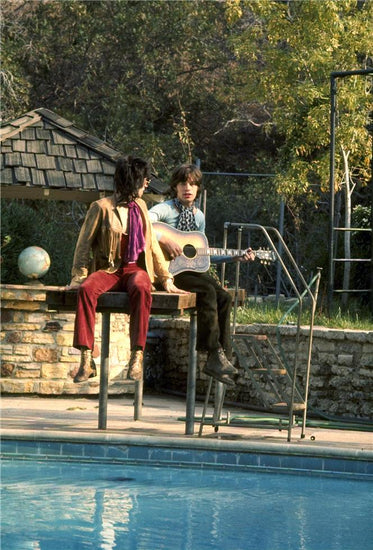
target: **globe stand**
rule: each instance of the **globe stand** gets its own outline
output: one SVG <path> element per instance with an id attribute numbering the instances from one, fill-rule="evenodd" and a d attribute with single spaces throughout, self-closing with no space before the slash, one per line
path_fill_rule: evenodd
<path id="1" fill-rule="evenodd" d="M 42 287 L 46 285 L 39 279 L 27 279 L 23 284 L 26 286 L 29 286 Z"/>

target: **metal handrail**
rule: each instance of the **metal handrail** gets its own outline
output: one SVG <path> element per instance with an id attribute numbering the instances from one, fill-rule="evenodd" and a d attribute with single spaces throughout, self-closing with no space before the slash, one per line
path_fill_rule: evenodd
<path id="1" fill-rule="evenodd" d="M 265 237 L 293 290 L 296 297 L 296 302 L 290 309 L 291 312 L 297 304 L 298 308 L 297 325 L 294 359 L 294 365 L 292 371 L 292 384 L 289 408 L 288 441 L 291 441 L 291 431 L 293 422 L 294 400 L 297 389 L 296 385 L 300 336 L 300 327 L 303 304 L 303 300 L 307 295 L 311 301 L 311 313 L 308 352 L 306 371 L 305 393 L 303 399 L 305 407 L 303 412 L 302 433 L 303 438 L 306 421 L 310 370 L 311 362 L 312 341 L 314 318 L 316 307 L 319 284 L 321 276 L 321 269 L 318 268 L 318 272 L 308 285 L 305 279 L 280 233 L 276 228 L 268 226 L 262 226 L 258 224 L 225 222 L 224 227 L 224 247 L 227 247 L 228 228 L 237 228 L 238 232 L 238 248 L 241 249 L 242 231 L 245 229 L 250 231 L 255 230 L 260 231 Z M 239 284 L 239 263 L 236 267 L 236 275 L 235 300 L 233 322 L 233 333 L 235 333 L 236 323 L 236 318 L 237 300 Z M 295 270 L 298 280 L 303 285 L 303 290 L 299 290 L 292 276 L 282 257 L 286 257 L 292 268 Z M 271 236 L 271 232 L 279 244 L 280 253 Z M 225 270 L 225 263 L 222 266 L 222 280 L 224 280 Z M 315 283 L 315 293 L 313 294 L 311 288 Z"/>

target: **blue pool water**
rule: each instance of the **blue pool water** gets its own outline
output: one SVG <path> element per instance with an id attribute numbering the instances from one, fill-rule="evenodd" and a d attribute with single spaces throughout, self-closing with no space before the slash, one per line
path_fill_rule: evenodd
<path id="1" fill-rule="evenodd" d="M 72 549 L 171 550 L 371 550 L 373 546 L 373 495 L 371 483 L 365 480 L 223 469 L 141 465 L 111 464 L 5 459 L 2 463 L 1 547 L 5 550 L 68 550 Z"/>

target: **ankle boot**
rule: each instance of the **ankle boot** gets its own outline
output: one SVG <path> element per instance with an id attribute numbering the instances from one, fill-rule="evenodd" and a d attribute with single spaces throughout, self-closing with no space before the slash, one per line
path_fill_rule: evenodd
<path id="1" fill-rule="evenodd" d="M 213 350 L 209 353 L 206 364 L 203 370 L 204 373 L 229 386 L 234 386 L 235 384 L 231 377 L 233 375 L 238 373 L 237 369 L 230 363 L 226 357 L 222 348 L 217 349 Z"/>
<path id="2" fill-rule="evenodd" d="M 97 372 L 95 363 L 92 357 L 92 351 L 88 349 L 81 349 L 81 360 L 79 370 L 74 379 L 74 383 L 79 383 L 87 380 L 92 377 L 96 376 Z"/>
<path id="3" fill-rule="evenodd" d="M 223 371 L 231 376 L 231 375 L 235 375 L 238 374 L 238 370 L 234 367 L 232 363 L 227 357 L 224 352 L 223 348 L 219 348 L 215 353 L 217 354 L 218 360 L 223 366 Z"/>
<path id="4" fill-rule="evenodd" d="M 143 376 L 143 350 L 133 350 L 131 354 L 129 362 L 127 378 L 137 381 L 141 380 Z"/>

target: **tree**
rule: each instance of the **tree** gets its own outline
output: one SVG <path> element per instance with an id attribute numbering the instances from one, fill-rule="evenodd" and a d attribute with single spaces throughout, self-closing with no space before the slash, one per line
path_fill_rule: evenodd
<path id="1" fill-rule="evenodd" d="M 8 121 L 28 109 L 29 101 L 29 93 L 31 85 L 20 63 L 22 52 L 27 51 L 28 45 L 27 39 L 25 35 L 25 22 L 31 15 L 36 3 L 31 1 L 28 3 L 16 0 L 12 2 L 4 1 L 1 5 L 0 31 L 1 41 L 1 54 L 0 83 L 2 92 L 1 111 L 1 120 Z"/>
<path id="2" fill-rule="evenodd" d="M 237 29 L 232 39 L 232 45 L 240 61 L 237 67 L 236 80 L 243 81 L 242 71 L 250 74 L 243 87 L 237 88 L 246 98 L 263 103 L 271 115 L 266 124 L 267 130 L 275 129 L 282 138 L 282 144 L 279 148 L 276 166 L 276 180 L 278 189 L 291 198 L 310 193 L 313 185 L 319 186 L 324 190 L 328 189 L 329 149 L 329 117 L 330 94 L 329 85 L 331 72 L 365 68 L 373 63 L 369 55 L 371 47 L 371 27 L 373 19 L 373 3 L 353 0 L 333 0 L 275 1 L 271 0 L 251 1 L 238 1 L 229 2 L 228 14 Z M 339 139 L 345 150 L 350 150 L 350 162 L 362 185 L 368 182 L 371 144 L 366 128 L 372 80 L 360 78 L 341 87 L 338 100 L 340 113 L 338 132 Z M 342 159 L 339 155 L 337 182 L 342 180 L 344 169 Z"/>
<path id="3" fill-rule="evenodd" d="M 371 28 L 373 20 L 373 3 L 368 1 L 344 0 L 306 0 L 302 1 L 284 0 L 238 1 L 227 2 L 227 16 L 234 29 L 232 45 L 240 62 L 237 66 L 236 82 L 243 82 L 245 72 L 252 76 L 240 87 L 233 87 L 249 102 L 257 101 L 262 104 L 270 115 L 264 125 L 267 132 L 276 132 L 279 145 L 274 166 L 277 189 L 284 196 L 295 217 L 296 225 L 301 230 L 309 221 L 309 215 L 304 216 L 304 206 L 312 210 L 311 200 L 316 208 L 329 186 L 330 140 L 330 77 L 332 72 L 372 68 L 371 45 Z M 345 214 L 348 226 L 353 206 L 352 189 L 360 191 L 369 183 L 372 140 L 367 131 L 372 85 L 372 76 L 364 78 L 360 76 L 345 79 L 340 83 L 338 93 L 338 125 L 336 133 L 337 144 L 335 188 L 345 192 Z M 345 257 L 350 257 L 350 234 L 345 233 Z M 344 285 L 348 286 L 350 268 L 348 261 L 345 265 Z"/>
<path id="4" fill-rule="evenodd" d="M 22 19 L 22 37 L 28 48 L 12 45 L 13 57 L 8 62 L 18 63 L 18 69 L 31 84 L 29 95 L 30 108 L 42 106 L 55 110 L 92 133 L 108 141 L 124 152 L 140 152 L 150 158 L 161 173 L 168 174 L 171 168 L 181 160 L 191 160 L 195 154 L 195 142 L 199 143 L 200 153 L 205 148 L 209 137 L 220 124 L 219 113 L 225 109 L 225 97 L 219 93 L 219 86 L 227 85 L 230 51 L 226 46 L 227 24 L 222 3 L 213 2 L 187 1 L 155 1 L 139 2 L 127 0 L 86 2 L 82 1 L 69 1 L 57 2 L 45 0 L 34 5 L 31 15 Z M 7 20 L 5 40 L 10 38 L 11 22 Z"/>

